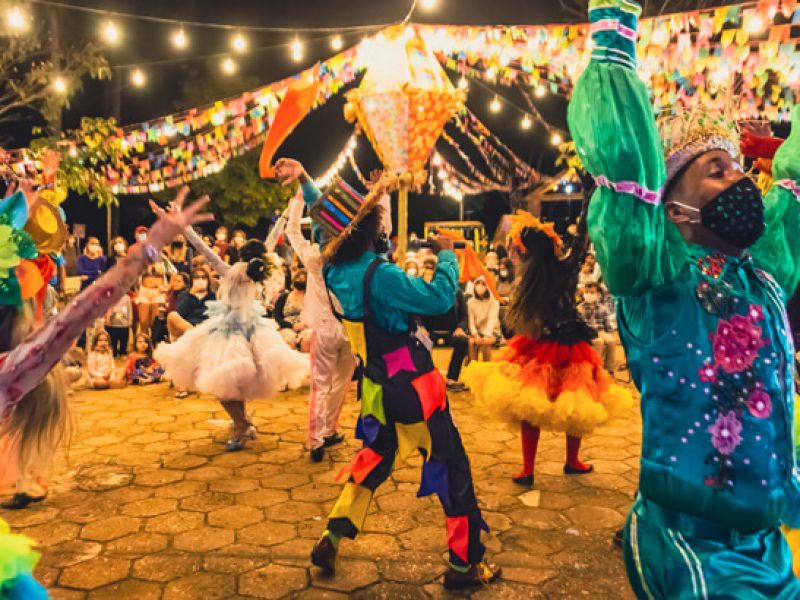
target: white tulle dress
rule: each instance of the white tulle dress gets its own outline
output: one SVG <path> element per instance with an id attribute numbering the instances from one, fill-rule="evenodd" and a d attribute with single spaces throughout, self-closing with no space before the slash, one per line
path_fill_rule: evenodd
<path id="1" fill-rule="evenodd" d="M 218 300 L 208 303 L 208 319 L 182 336 L 175 343 L 163 343 L 155 350 L 154 357 L 165 368 L 165 376 L 173 381 L 177 388 L 213 395 L 221 400 L 243 400 L 268 399 L 284 388 L 295 389 L 303 385 L 309 379 L 310 357 L 291 349 L 280 335 L 275 321 L 265 318 L 263 306 L 257 301 L 260 293 L 259 286 L 248 277 L 246 263 L 227 264 L 209 257 L 209 262 L 222 277 L 217 293 Z M 187 237 L 192 241 L 193 236 L 187 232 Z"/>

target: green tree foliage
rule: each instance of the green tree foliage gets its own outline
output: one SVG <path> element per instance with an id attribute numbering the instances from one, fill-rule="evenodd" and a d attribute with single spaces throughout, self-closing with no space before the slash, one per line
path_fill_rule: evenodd
<path id="1" fill-rule="evenodd" d="M 40 40 L 27 36 L 23 37 L 9 37 L 0 39 L 0 124 L 19 121 L 32 113 L 40 115 L 46 124 L 45 129 L 49 129 L 57 120 L 62 110 L 69 107 L 71 97 L 82 89 L 83 78 L 87 76 L 96 79 L 110 79 L 111 72 L 108 63 L 96 45 L 90 43 L 66 52 L 60 65 L 55 64 L 49 57 Z M 66 84 L 63 93 L 56 92 L 52 84 L 58 76 Z"/>
<path id="2" fill-rule="evenodd" d="M 257 225 L 260 219 L 271 215 L 277 209 L 283 210 L 296 191 L 297 186 L 283 187 L 276 183 L 260 179 L 258 173 L 259 147 L 238 157 L 232 158 L 220 172 L 190 184 L 193 193 L 198 196 L 207 194 L 211 199 L 210 205 L 217 219 L 229 227 L 241 225 L 253 227 Z"/>

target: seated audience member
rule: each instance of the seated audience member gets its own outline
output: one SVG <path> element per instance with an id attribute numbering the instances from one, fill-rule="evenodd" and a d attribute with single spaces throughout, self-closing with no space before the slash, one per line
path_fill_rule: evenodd
<path id="1" fill-rule="evenodd" d="M 227 264 L 232 264 L 238 262 L 239 258 L 239 252 L 245 244 L 247 239 L 244 231 L 238 229 L 233 231 L 230 244 L 227 247 L 223 258 Z"/>
<path id="2" fill-rule="evenodd" d="M 126 240 L 122 236 L 114 237 L 109 245 L 108 258 L 105 265 L 105 271 L 110 269 L 117 264 L 117 262 L 127 255 L 128 247 Z"/>
<path id="3" fill-rule="evenodd" d="M 106 258 L 103 254 L 102 248 L 97 237 L 89 237 L 82 255 L 78 256 L 76 270 L 81 282 L 80 287 L 81 291 L 90 285 L 104 272 L 106 265 Z"/>
<path id="4" fill-rule="evenodd" d="M 225 253 L 227 249 L 228 245 L 228 231 L 226 227 L 222 226 L 217 228 L 215 235 L 215 241 L 213 244 L 213 248 L 220 257 L 224 259 Z"/>
<path id="5" fill-rule="evenodd" d="M 497 283 L 496 288 L 502 304 L 506 304 L 510 299 L 516 286 L 515 277 L 515 270 L 512 261 L 507 258 L 500 261 L 497 277 Z"/>
<path id="6" fill-rule="evenodd" d="M 127 353 L 130 329 L 133 323 L 133 307 L 130 296 L 125 294 L 106 316 L 105 323 L 105 329 L 108 333 L 111 340 L 111 346 L 114 357 L 120 357 Z"/>
<path id="7" fill-rule="evenodd" d="M 124 378 L 124 370 L 115 368 L 114 359 L 110 344 L 110 338 L 107 332 L 101 331 L 95 338 L 87 359 L 87 371 L 89 383 L 89 387 L 93 389 L 104 389 L 124 387 L 125 383 Z"/>
<path id="8" fill-rule="evenodd" d="M 416 259 L 406 259 L 403 266 L 404 271 L 410 276 L 415 277 L 420 275 L 419 270 L 419 265 Z"/>
<path id="9" fill-rule="evenodd" d="M 423 317 L 422 323 L 430 338 L 435 343 L 441 340 L 453 348 L 448 367 L 446 380 L 447 390 L 455 392 L 462 391 L 467 388 L 459 381 L 462 367 L 469 351 L 468 320 L 465 296 L 461 289 L 458 289 L 453 307 L 446 313 L 437 316 Z M 431 281 L 425 274 L 426 281 Z"/>
<path id="10" fill-rule="evenodd" d="M 174 238 L 170 244 L 165 250 L 166 257 L 177 272 L 188 274 L 191 271 L 193 254 L 192 248 L 187 244 L 185 236 L 181 234 Z"/>
<path id="11" fill-rule="evenodd" d="M 191 280 L 191 287 L 187 290 L 183 290 L 177 295 L 175 310 L 167 315 L 167 323 L 170 341 L 174 341 L 180 338 L 185 332 L 206 320 L 207 302 L 215 300 L 215 294 L 209 290 L 210 279 L 207 271 L 202 267 L 193 269 Z"/>
<path id="12" fill-rule="evenodd" d="M 311 330 L 303 320 L 302 316 L 307 277 L 305 269 L 297 269 L 292 278 L 292 289 L 280 295 L 275 305 L 274 317 L 280 328 L 280 333 L 289 346 L 303 352 L 310 352 L 310 346 Z"/>
<path id="13" fill-rule="evenodd" d="M 616 333 L 616 322 L 604 301 L 601 287 L 596 283 L 589 283 L 583 289 L 582 295 L 583 300 L 578 306 L 578 310 L 581 317 L 589 326 L 597 332 L 598 336 L 592 343 L 604 363 L 606 369 L 613 374 L 616 369 L 616 350 L 619 343 Z"/>
<path id="14" fill-rule="evenodd" d="M 496 276 L 497 276 L 500 268 L 500 262 L 497 253 L 493 251 L 488 251 L 484 259 L 484 265 L 489 272 Z"/>
<path id="15" fill-rule="evenodd" d="M 480 276 L 473 281 L 473 297 L 467 301 L 468 322 L 470 338 L 470 355 L 473 360 L 481 359 L 487 361 L 491 361 L 492 349 L 498 342 L 497 332 L 500 326 L 499 319 L 500 304 L 492 294 L 484 277 Z"/>
<path id="16" fill-rule="evenodd" d="M 162 263 L 154 263 L 148 267 L 141 277 L 136 301 L 138 313 L 138 319 L 139 333 L 150 335 L 152 323 L 155 319 L 160 305 L 165 304 L 167 287 L 164 268 Z"/>
<path id="17" fill-rule="evenodd" d="M 190 274 L 180 271 L 173 274 L 170 278 L 166 295 L 166 312 L 169 313 L 175 311 L 177 307 L 177 301 L 179 296 L 190 284 Z"/>
<path id="18" fill-rule="evenodd" d="M 164 370 L 153 357 L 153 347 L 150 338 L 144 334 L 140 334 L 135 337 L 134 349 L 128 356 L 125 368 L 125 372 L 128 383 L 136 385 L 143 385 L 160 382 L 164 374 Z"/>
<path id="19" fill-rule="evenodd" d="M 89 386 L 88 377 L 86 369 L 87 361 L 87 357 L 86 352 L 75 343 L 72 347 L 67 351 L 62 359 L 62 363 L 67 381 L 72 391 L 76 391 L 84 389 Z"/>

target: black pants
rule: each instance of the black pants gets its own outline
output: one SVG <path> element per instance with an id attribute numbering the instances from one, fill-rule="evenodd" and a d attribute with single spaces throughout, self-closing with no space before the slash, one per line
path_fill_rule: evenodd
<path id="1" fill-rule="evenodd" d="M 130 328 L 114 327 L 106 326 L 106 331 L 108 332 L 111 342 L 111 347 L 114 357 L 123 356 L 127 354 Z"/>
<path id="2" fill-rule="evenodd" d="M 452 334 L 443 334 L 433 333 L 432 338 L 435 343 L 442 338 L 447 345 L 453 348 L 447 372 L 447 377 L 448 381 L 458 381 L 460 377 L 462 367 L 468 354 L 469 346 L 469 338 L 466 336 L 456 336 Z"/>

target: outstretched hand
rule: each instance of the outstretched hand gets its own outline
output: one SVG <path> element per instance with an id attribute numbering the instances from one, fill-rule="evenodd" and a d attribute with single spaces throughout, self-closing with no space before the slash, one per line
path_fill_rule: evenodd
<path id="1" fill-rule="evenodd" d="M 288 158 L 282 158 L 275 162 L 275 172 L 278 180 L 282 186 L 287 186 L 298 180 L 302 182 L 309 177 L 308 176 L 302 164 L 296 160 Z"/>
<path id="2" fill-rule="evenodd" d="M 208 204 L 209 198 L 205 195 L 189 206 L 184 206 L 190 190 L 185 186 L 178 193 L 174 201 L 170 203 L 169 210 L 165 210 L 157 205 L 154 201 L 150 200 L 151 209 L 159 218 L 150 230 L 147 241 L 158 250 L 167 242 L 182 232 L 187 228 L 199 223 L 213 221 L 214 216 L 210 213 L 200 211 Z"/>

